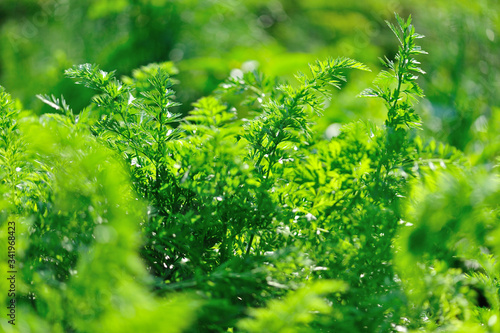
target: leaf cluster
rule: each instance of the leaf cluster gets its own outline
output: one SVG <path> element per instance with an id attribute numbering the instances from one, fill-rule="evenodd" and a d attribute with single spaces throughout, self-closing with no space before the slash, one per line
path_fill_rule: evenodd
<path id="1" fill-rule="evenodd" d="M 307 75 L 299 72 L 296 84 L 284 83 L 252 71 L 239 78 L 232 77 L 213 94 L 199 99 L 185 118 L 175 113 L 178 104 L 171 75 L 177 70 L 169 63 L 147 65 L 121 79 L 95 65 L 85 64 L 66 70 L 66 75 L 96 92 L 89 106 L 75 113 L 62 97 L 38 96 L 57 111 L 40 117 L 25 116 L 8 94 L 0 90 L 0 163 L 2 200 L 0 220 L 2 231 L 13 218 L 19 223 L 21 324 L 41 332 L 149 331 L 188 332 L 395 332 L 405 330 L 499 330 L 495 318 L 499 310 L 497 257 L 498 253 L 498 171 L 472 168 L 460 150 L 418 136 L 419 119 L 412 105 L 423 96 L 415 74 L 423 72 L 414 56 L 424 53 L 414 42 L 419 38 L 410 21 L 396 16 L 397 25 L 389 24 L 400 44 L 394 60 L 384 59 L 387 68 L 363 94 L 383 99 L 389 112 L 384 127 L 365 120 L 342 125 L 339 135 L 327 140 L 313 131 L 315 120 L 320 117 L 331 88 L 342 88 L 345 69 L 369 70 L 366 66 L 348 57 L 315 62 Z M 242 119 L 240 112 L 247 107 L 254 111 L 252 119 Z M 7 243 L 3 231 L 0 245 Z"/>

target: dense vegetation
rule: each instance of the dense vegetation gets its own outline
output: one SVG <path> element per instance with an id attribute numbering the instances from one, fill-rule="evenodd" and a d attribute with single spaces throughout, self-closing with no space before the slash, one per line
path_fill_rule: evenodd
<path id="1" fill-rule="evenodd" d="M 77 112 L 61 96 L 37 95 L 52 111 L 35 116 L 2 89 L 0 93 L 1 253 L 8 253 L 8 221 L 16 221 L 17 315 L 15 327 L 2 315 L 0 325 L 5 332 L 399 332 L 405 331 L 500 332 L 499 270 L 496 258 L 499 254 L 499 208 L 500 196 L 498 144 L 499 110 L 487 102 L 488 112 L 479 116 L 461 144 L 443 134 L 444 144 L 432 139 L 415 110 L 415 103 L 425 95 L 417 82 L 424 73 L 418 61 L 433 58 L 417 45 L 421 40 L 410 21 L 398 17 L 388 24 L 397 50 L 393 59 L 383 58 L 383 68 L 371 86 L 358 95 L 375 99 L 357 99 L 344 80 L 354 81 L 370 68 L 348 57 L 315 62 L 289 82 L 253 69 L 236 72 L 191 106 L 180 106 L 176 94 L 178 70 L 171 62 L 157 62 L 137 69 L 123 78 L 90 64 L 72 66 L 64 74 L 95 93 L 87 107 Z M 356 100 L 349 105 L 385 106 L 384 124 L 371 120 L 367 110 L 365 119 L 332 125 L 324 132 L 323 115 L 339 100 Z M 1 279 L 1 298 L 7 306 L 8 280 Z M 102 15 L 113 6 L 94 5 L 92 15 Z M 8 272 L 6 259 L 0 269 Z M 334 89 L 348 87 L 341 94 Z"/>

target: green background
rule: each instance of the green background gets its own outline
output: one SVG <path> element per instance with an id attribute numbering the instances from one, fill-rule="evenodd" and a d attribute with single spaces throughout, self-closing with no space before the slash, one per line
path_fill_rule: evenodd
<path id="1" fill-rule="evenodd" d="M 235 69 L 248 70 L 256 68 L 270 75 L 276 75 L 290 79 L 297 71 L 306 69 L 307 64 L 319 58 L 346 56 L 364 62 L 372 68 L 373 73 L 359 74 L 348 88 L 351 94 L 343 94 L 333 101 L 325 117 L 325 127 L 330 123 L 363 118 L 367 115 L 374 120 L 384 120 L 384 111 L 379 103 L 351 98 L 371 83 L 380 66 L 376 59 L 385 55 L 391 56 L 397 51 L 390 32 L 383 21 L 392 19 L 395 11 L 404 17 L 411 13 L 415 24 L 426 37 L 421 46 L 430 53 L 422 60 L 427 74 L 420 81 L 427 94 L 427 102 L 421 103 L 419 111 L 426 121 L 426 132 L 459 148 L 477 152 L 481 147 L 475 143 L 499 103 L 499 2 L 491 0 L 467 1 L 380 1 L 368 0 L 353 2 L 332 0 L 250 1 L 228 0 L 217 1 L 161 0 L 77 1 L 61 0 L 5 0 L 0 3 L 0 83 L 27 107 L 39 112 L 48 112 L 48 108 L 34 97 L 36 93 L 63 95 L 77 111 L 87 105 L 92 92 L 72 85 L 62 74 L 64 69 L 78 63 L 97 63 L 105 70 L 117 70 L 118 75 L 130 75 L 131 70 L 153 62 L 174 61 L 179 70 L 177 93 L 184 114 L 196 99 L 209 93 Z"/>

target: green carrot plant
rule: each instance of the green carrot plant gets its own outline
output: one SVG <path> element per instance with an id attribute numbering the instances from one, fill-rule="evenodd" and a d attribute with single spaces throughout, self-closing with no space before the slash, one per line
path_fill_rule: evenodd
<path id="1" fill-rule="evenodd" d="M 410 22 L 396 15 L 396 25 L 388 23 L 400 43 L 394 60 L 383 59 L 386 68 L 360 96 L 381 98 L 387 109 L 387 120 L 382 127 L 365 120 L 343 125 L 339 135 L 328 140 L 314 131 L 314 122 L 324 111 L 324 100 L 331 97 L 330 88 L 341 88 L 345 69 L 369 70 L 365 65 L 348 58 L 329 59 L 310 65 L 310 74 L 298 73 L 296 84 L 282 83 L 255 71 L 226 81 L 210 96 L 199 99 L 185 118 L 176 113 L 174 69 L 171 63 L 152 64 L 133 71 L 132 76 L 119 79 L 95 65 L 77 65 L 66 71 L 66 76 L 97 92 L 90 105 L 76 113 L 62 97 L 37 96 L 58 112 L 37 117 L 25 115 L 7 93 L 0 91 L 1 144 L 0 149 L 2 251 L 6 243 L 7 221 L 18 222 L 18 327 L 12 327 L 1 317 L 0 325 L 5 331 L 62 332 L 134 332 L 147 330 L 160 332 L 398 332 L 412 329 L 486 332 L 499 330 L 495 319 L 499 311 L 497 258 L 499 175 L 485 176 L 484 171 L 473 169 L 458 150 L 420 137 L 416 130 L 422 126 L 413 104 L 424 96 L 415 74 L 425 74 L 414 57 L 426 53 L 415 44 L 420 37 Z M 238 110 L 243 107 L 254 110 L 254 118 L 240 119 Z M 476 259 L 475 267 L 458 264 Z M 477 190 L 470 179 L 482 181 Z"/>

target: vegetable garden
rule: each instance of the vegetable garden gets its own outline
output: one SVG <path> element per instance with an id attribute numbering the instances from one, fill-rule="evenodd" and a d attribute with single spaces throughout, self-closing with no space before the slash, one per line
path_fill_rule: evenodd
<path id="1" fill-rule="evenodd" d="M 437 103 L 436 82 L 422 84 L 427 61 L 432 64 L 434 55 L 421 49 L 424 39 L 410 17 L 396 15 L 385 23 L 394 52 L 382 57 L 382 70 L 344 56 L 311 62 L 290 78 L 268 74 L 248 61 L 208 91 L 184 86 L 182 62 L 155 61 L 122 75 L 91 63 L 68 66 L 63 95 L 38 94 L 39 106 L 28 109 L 20 101 L 0 86 L 0 256 L 2 314 L 0 324 L 1 332 L 459 332 L 500 332 L 500 268 L 497 261 L 500 249 L 500 208 L 499 155 L 500 111 L 492 95 L 483 94 L 487 111 L 473 119 L 459 118 L 472 129 L 449 134 L 445 118 L 437 131 L 436 120 L 420 104 Z M 336 116 L 338 121 L 332 121 L 331 109 L 367 109 L 356 116 Z M 79 106 L 82 100 L 71 101 L 72 95 L 90 96 L 88 105 Z M 200 81 L 186 79 L 195 87 Z"/>

